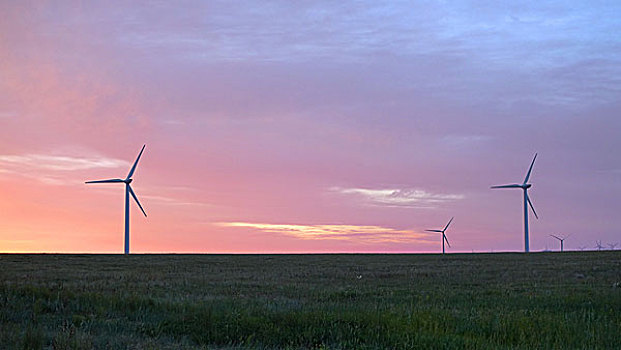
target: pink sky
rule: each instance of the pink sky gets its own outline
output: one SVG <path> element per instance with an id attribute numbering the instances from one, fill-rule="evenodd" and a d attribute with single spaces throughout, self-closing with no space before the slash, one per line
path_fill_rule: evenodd
<path id="1" fill-rule="evenodd" d="M 439 252 L 440 236 L 423 231 L 442 228 L 451 217 L 456 217 L 447 234 L 452 246 L 447 252 L 523 250 L 522 205 L 520 191 L 491 191 L 488 186 L 522 181 L 535 151 L 539 153 L 529 193 L 541 219 L 531 218 L 531 250 L 558 249 L 558 243 L 549 234 L 570 235 L 565 249 L 593 248 L 596 240 L 606 243 L 621 242 L 621 159 L 618 154 L 621 144 L 621 37 L 621 5 L 559 2 L 483 7 L 474 2 L 429 3 L 414 5 L 407 2 L 375 3 L 316 1 L 219 1 L 152 4 L 53 2 L 0 3 L 0 173 L 0 252 L 123 252 L 123 188 L 119 185 L 84 185 L 85 180 L 125 177 L 142 144 L 147 144 L 132 185 L 149 216 L 145 219 L 132 203 L 131 252 Z"/>

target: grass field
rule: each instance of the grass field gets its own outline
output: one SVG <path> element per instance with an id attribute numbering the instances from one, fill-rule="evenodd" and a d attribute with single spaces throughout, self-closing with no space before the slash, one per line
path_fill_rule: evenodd
<path id="1" fill-rule="evenodd" d="M 391 255 L 143 255 L 123 256 L 101 255 L 0 255 L 0 349 L 183 349 L 207 348 L 226 349 L 549 349 L 617 349 L 621 347 L 621 251 L 513 254 Z"/>

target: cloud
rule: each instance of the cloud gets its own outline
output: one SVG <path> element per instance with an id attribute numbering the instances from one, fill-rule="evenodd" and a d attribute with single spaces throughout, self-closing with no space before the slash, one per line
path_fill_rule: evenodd
<path id="1" fill-rule="evenodd" d="M 111 168 L 126 167 L 130 164 L 123 160 L 102 157 L 92 158 L 65 156 L 46 155 L 38 154 L 29 154 L 25 155 L 0 155 L 0 166 L 7 169 L 22 167 L 32 169 L 40 169 L 60 171 L 66 171 L 85 170 L 99 168 Z"/>
<path id="2" fill-rule="evenodd" d="M 37 154 L 26 154 L 24 155 L 0 155 L 0 173 L 11 174 L 16 174 L 28 178 L 35 179 L 45 184 L 54 185 L 60 185 L 65 184 L 64 175 L 59 174 L 59 172 L 77 171 L 104 168 L 116 168 L 123 167 L 127 168 L 131 165 L 124 160 L 102 157 L 90 157 L 68 156 Z"/>
<path id="3" fill-rule="evenodd" d="M 304 225 L 282 224 L 252 223 L 242 222 L 220 222 L 215 225 L 226 227 L 237 227 L 254 229 L 269 233 L 275 233 L 287 235 L 302 239 L 315 240 L 337 240 L 371 244 L 374 243 L 402 243 L 415 241 L 421 243 L 427 242 L 424 238 L 428 236 L 426 233 L 420 233 L 410 230 L 401 230 L 379 226 L 353 225 Z"/>
<path id="4" fill-rule="evenodd" d="M 446 135 L 440 138 L 440 142 L 448 146 L 456 148 L 479 146 L 483 143 L 493 140 L 493 137 L 485 135 L 469 135 L 449 134 L 451 135 Z"/>
<path id="5" fill-rule="evenodd" d="M 398 207 L 431 208 L 435 208 L 438 204 L 448 202 L 464 199 L 466 197 L 461 194 L 440 194 L 432 193 L 419 189 L 375 189 L 353 188 L 345 188 L 335 187 L 330 189 L 342 194 L 355 196 L 372 205 Z"/>
<path id="6" fill-rule="evenodd" d="M 190 201 L 173 197 L 168 196 L 152 195 L 146 195 L 140 196 L 139 194 L 139 198 L 143 198 L 157 203 L 162 205 L 179 206 L 190 206 L 197 207 L 195 206 L 208 207 L 214 207 L 215 205 L 208 203 L 202 202 Z"/>
<path id="7" fill-rule="evenodd" d="M 303 3 L 278 2 L 269 4 L 252 2 L 243 5 L 228 1 L 212 1 L 207 8 L 200 6 L 192 12 L 174 5 L 158 7 L 157 12 L 164 12 L 176 21 L 154 21 L 146 8 L 138 7 L 128 8 L 136 14 L 128 17 L 132 22 L 121 22 L 127 29 L 116 32 L 118 42 L 125 46 L 158 54 L 157 57 L 169 57 L 209 62 L 275 61 L 280 63 L 319 61 L 364 63 L 387 56 L 406 60 L 408 66 L 435 67 L 428 79 L 412 77 L 416 84 L 464 101 L 480 100 L 484 103 L 514 104 L 527 99 L 546 105 L 565 105 L 580 106 L 588 96 L 591 101 L 596 90 L 596 98 L 604 102 L 616 101 L 619 92 L 618 75 L 619 70 L 618 39 L 614 34 L 619 28 L 619 6 L 583 5 L 554 2 L 536 6 L 522 4 L 481 6 L 467 2 L 433 2 L 349 3 L 320 1 Z M 489 89 L 487 94 L 472 94 L 472 86 Z"/>

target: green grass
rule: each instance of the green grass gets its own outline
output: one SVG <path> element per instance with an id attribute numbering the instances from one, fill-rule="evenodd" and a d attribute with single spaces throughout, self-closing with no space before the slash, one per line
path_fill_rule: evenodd
<path id="1" fill-rule="evenodd" d="M 413 255 L 145 255 L 123 256 L 101 255 L 0 255 L 0 347 L 10 349 L 246 349 L 615 349 L 621 344 L 621 251 L 576 253 Z"/>

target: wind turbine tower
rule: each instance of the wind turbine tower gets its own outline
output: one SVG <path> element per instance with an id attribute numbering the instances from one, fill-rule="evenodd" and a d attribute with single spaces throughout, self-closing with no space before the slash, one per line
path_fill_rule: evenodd
<path id="1" fill-rule="evenodd" d="M 445 242 L 450 248 L 450 245 L 445 233 L 447 229 L 453 220 L 454 218 L 452 217 L 448 223 L 444 228 L 443 230 L 427 230 L 425 231 L 432 232 L 442 233 L 442 254 L 445 254 Z"/>
<path id="2" fill-rule="evenodd" d="M 514 184 L 494 186 L 490 187 L 493 189 L 516 188 L 520 188 L 523 190 L 524 212 L 524 240 L 525 252 L 529 253 L 529 237 L 528 214 L 528 205 L 531 209 L 536 218 L 538 219 L 538 216 L 528 195 L 528 190 L 533 184 L 528 183 L 537 155 L 536 153 L 531 164 L 524 181 L 522 184 Z"/>
<path id="3" fill-rule="evenodd" d="M 601 244 L 601 240 L 597 240 L 596 243 L 596 247 L 598 251 L 602 251 L 601 250 L 603 247 L 602 242 Z"/>
<path id="4" fill-rule="evenodd" d="M 125 179 L 113 179 L 103 180 L 87 181 L 86 184 L 99 183 L 125 183 L 125 221 L 124 252 L 126 255 L 129 254 L 129 219 L 130 215 L 129 204 L 130 203 L 129 196 L 131 195 L 146 218 L 147 215 L 140 203 L 136 195 L 132 189 L 130 185 L 133 180 L 132 177 L 135 171 L 140 158 L 144 150 L 146 145 L 143 145 L 142 149 Z"/>
<path id="5" fill-rule="evenodd" d="M 563 237 L 562 238 L 555 235 L 549 235 L 554 238 L 560 241 L 560 251 L 563 252 L 564 240 L 570 237 L 571 235 L 570 233 L 570 235 Z"/>

